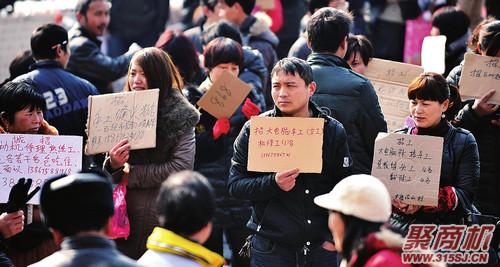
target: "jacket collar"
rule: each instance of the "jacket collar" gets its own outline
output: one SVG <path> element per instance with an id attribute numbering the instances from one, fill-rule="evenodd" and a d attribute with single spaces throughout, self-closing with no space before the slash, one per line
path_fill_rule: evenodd
<path id="1" fill-rule="evenodd" d="M 88 31 L 82 26 L 78 24 L 72 30 L 72 35 L 71 33 L 72 38 L 77 37 L 85 37 L 92 41 L 92 42 L 96 43 L 97 46 L 100 47 L 102 42 L 93 34 L 92 34 Z"/>
<path id="2" fill-rule="evenodd" d="M 99 236 L 72 236 L 70 237 L 66 237 L 61 244 L 61 250 L 74 250 L 90 248 L 100 248 L 115 249 L 115 245 L 113 241 L 107 239 Z"/>
<path id="3" fill-rule="evenodd" d="M 312 118 L 326 118 L 327 116 L 324 111 L 319 108 L 313 101 L 309 100 L 309 110 L 312 111 Z M 266 112 L 265 114 L 269 114 L 270 116 L 277 117 L 283 117 L 283 115 L 280 109 L 275 105 L 273 109 L 269 111 L 269 113 Z"/>
<path id="4" fill-rule="evenodd" d="M 176 234 L 173 232 L 160 227 L 156 227 L 148 239 L 146 244 L 148 249 L 159 252 L 173 254 L 190 259 L 198 263 L 204 267 L 216 267 L 221 266 L 224 262 L 223 257 L 209 250 L 201 245 Z"/>
<path id="5" fill-rule="evenodd" d="M 352 69 L 351 68 L 347 62 L 347 61 L 340 57 L 336 55 L 328 53 L 312 52 L 309 56 L 307 60 L 308 64 L 315 64 L 327 66 L 336 66 L 343 67 L 348 69 Z"/>
<path id="6" fill-rule="evenodd" d="M 58 61 L 54 60 L 42 60 L 34 63 L 30 66 L 30 70 L 32 70 L 42 68 L 63 68 L 63 66 Z"/>

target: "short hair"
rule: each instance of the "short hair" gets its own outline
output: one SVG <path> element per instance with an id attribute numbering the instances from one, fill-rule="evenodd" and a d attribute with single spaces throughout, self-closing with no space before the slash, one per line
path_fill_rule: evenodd
<path id="1" fill-rule="evenodd" d="M 234 4 L 239 3 L 242 8 L 244 12 L 248 15 L 250 15 L 252 11 L 255 6 L 256 0 L 223 0 L 228 6 L 232 7 Z"/>
<path id="2" fill-rule="evenodd" d="M 447 38 L 445 43 L 450 44 L 457 40 L 466 34 L 468 31 L 470 23 L 470 20 L 465 12 L 457 9 L 453 7 L 442 7 L 436 11 L 433 15 L 432 26 L 438 28 L 441 35 L 445 35 Z"/>
<path id="3" fill-rule="evenodd" d="M 349 60 L 350 57 L 359 54 L 362 60 L 365 65 L 368 65 L 369 61 L 373 58 L 373 47 L 370 41 L 363 35 L 349 35 L 348 40 L 348 44 L 346 54 L 344 57 L 345 60 Z"/>
<path id="4" fill-rule="evenodd" d="M 16 55 L 16 56 L 12 61 L 9 66 L 10 79 L 12 80 L 17 77 L 29 72 L 30 71 L 30 67 L 35 61 L 32 54 L 31 50 L 25 50 Z"/>
<path id="5" fill-rule="evenodd" d="M 204 64 L 207 69 L 210 70 L 220 64 L 228 63 L 232 63 L 240 66 L 243 62 L 243 51 L 241 45 L 235 41 L 231 39 L 223 37 L 219 37 L 209 42 L 205 49 L 204 54 Z"/>
<path id="6" fill-rule="evenodd" d="M 2 118 L 6 119 L 10 123 L 14 123 L 15 113 L 16 113 L 27 108 L 31 111 L 37 109 L 46 110 L 46 106 L 44 97 L 36 91 L 36 87 L 33 80 L 24 79 L 23 80 L 14 82 L 8 82 L 0 88 L 0 113 L 2 113 Z"/>
<path id="7" fill-rule="evenodd" d="M 31 48 L 33 55 L 36 59 L 55 59 L 57 55 L 56 52 L 56 46 L 60 44 L 63 51 L 67 51 L 68 38 L 68 34 L 66 30 L 62 27 L 58 25 L 49 23 L 50 24 L 45 24 L 35 29 L 31 36 Z"/>
<path id="8" fill-rule="evenodd" d="M 169 56 L 165 51 L 155 47 L 148 47 L 150 48 L 145 48 L 135 53 L 131 60 L 128 70 L 127 78 L 130 76 L 131 68 L 134 63 L 140 66 L 143 69 L 149 88 L 146 89 L 159 88 L 160 90 L 160 99 L 162 99 L 170 94 L 172 90 L 181 90 L 183 86 L 182 78 Z M 125 84 L 124 91 L 133 91 L 128 81 Z"/>
<path id="9" fill-rule="evenodd" d="M 275 74 L 282 71 L 287 75 L 299 75 L 300 78 L 304 80 L 305 84 L 308 85 L 313 81 L 313 75 L 312 70 L 309 64 L 304 60 L 294 57 L 288 57 L 280 60 L 276 63 L 271 72 L 271 78 Z"/>
<path id="10" fill-rule="evenodd" d="M 185 36 L 182 32 L 167 30 L 160 37 L 158 41 L 155 46 L 159 48 L 168 53 L 172 61 L 177 68 L 184 81 L 188 83 L 194 83 L 198 74 L 201 70 L 198 55 L 191 40 Z"/>
<path id="11" fill-rule="evenodd" d="M 225 37 L 233 40 L 237 42 L 242 46 L 242 40 L 241 35 L 239 29 L 229 22 L 225 20 L 221 20 L 210 25 L 205 29 L 203 30 L 201 38 L 203 45 L 206 45 L 211 41 L 219 37 Z"/>
<path id="12" fill-rule="evenodd" d="M 500 50 L 500 20 L 495 20 L 484 25 L 481 30 L 479 34 L 479 39 L 478 41 L 482 50 L 483 50 L 486 55 L 491 56 L 495 56 Z"/>
<path id="13" fill-rule="evenodd" d="M 440 74 L 432 72 L 423 72 L 408 85 L 408 99 L 413 100 L 417 99 L 420 100 L 438 101 L 441 105 L 445 100 L 449 99 L 449 104 L 448 109 L 445 113 L 447 119 L 453 119 L 460 109 L 461 105 L 461 98 L 457 87 L 448 84 L 445 78 Z"/>
<path id="14" fill-rule="evenodd" d="M 160 225 L 161 227 L 172 231 L 182 236 L 187 237 L 197 233 L 211 221 L 215 212 L 215 198 L 213 189 L 208 181 L 204 176 L 197 172 L 191 171 L 184 171 L 171 175 L 161 186 L 157 201 L 157 208 Z"/>
<path id="15" fill-rule="evenodd" d="M 350 27 L 352 22 L 352 16 L 351 14 L 341 10 L 329 7 L 325 7 L 320 9 L 313 14 L 306 27 L 308 41 L 310 42 L 312 51 L 315 52 L 336 52 L 340 46 L 341 42 L 348 36 Z"/>
<path id="16" fill-rule="evenodd" d="M 71 236 L 79 233 L 79 232 L 95 230 L 96 231 L 103 230 L 107 224 L 109 219 L 114 213 L 113 193 L 112 186 L 109 179 L 104 173 L 97 171 L 91 172 L 84 172 L 58 176 L 47 180 L 42 187 L 40 195 L 40 203 L 43 220 L 46 225 L 59 231 L 65 236 Z"/>
<path id="17" fill-rule="evenodd" d="M 200 5 L 202 6 L 206 6 L 209 10 L 214 11 L 216 4 L 217 6 L 218 0 L 200 0 Z"/>
<path id="18" fill-rule="evenodd" d="M 78 1 L 75 8 L 76 13 L 80 14 L 84 16 L 85 16 L 89 8 L 90 4 L 94 1 L 104 1 L 108 2 L 108 0 L 78 0 Z"/>

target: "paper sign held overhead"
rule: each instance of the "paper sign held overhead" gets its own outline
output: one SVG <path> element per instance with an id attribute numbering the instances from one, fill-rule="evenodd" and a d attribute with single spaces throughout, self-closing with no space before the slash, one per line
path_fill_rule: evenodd
<path id="1" fill-rule="evenodd" d="M 149 90 L 118 93 L 93 96 L 89 96 L 89 108 L 87 126 L 88 138 L 84 153 L 88 155 L 107 152 L 120 141 L 127 138 L 133 149 L 151 148 L 156 146 L 156 131 L 159 89 L 147 89 Z"/>
<path id="2" fill-rule="evenodd" d="M 423 42 L 422 49 L 422 66 L 425 72 L 435 72 L 441 74 L 445 73 L 445 56 L 446 40 L 446 36 L 441 35 L 439 36 L 429 36 L 425 37 Z"/>
<path id="3" fill-rule="evenodd" d="M 438 202 L 438 195 L 441 170 L 441 165 L 443 145 L 443 138 L 431 136 L 399 134 L 393 133 L 379 133 L 375 142 L 374 157 L 372 167 L 372 175 L 381 180 L 387 187 L 391 195 L 392 199 L 396 198 L 407 204 L 430 206 L 437 206 Z"/>
<path id="4" fill-rule="evenodd" d="M 388 131 L 393 131 L 403 127 L 405 119 L 409 114 L 409 101 L 407 95 L 407 88 L 409 83 L 423 72 L 423 68 L 421 67 L 409 64 L 374 58 L 369 64 L 366 70 L 365 74 L 368 79 L 370 79 L 378 97 L 381 109 L 388 126 Z"/>
<path id="5" fill-rule="evenodd" d="M 9 193 L 12 188 L 20 178 L 33 179 L 31 191 L 37 186 L 42 186 L 47 179 L 59 175 L 68 174 L 80 171 L 82 167 L 82 137 L 78 136 L 29 135 L 19 134 L 0 134 L 0 203 L 6 203 L 8 200 Z M 39 192 L 28 202 L 31 204 L 39 204 Z"/>
<path id="6" fill-rule="evenodd" d="M 287 170 L 298 167 L 301 173 L 321 173 L 322 167 L 322 151 L 323 139 L 324 119 L 318 118 L 264 117 L 251 117 L 247 168 L 249 171 L 270 172 L 278 172 Z"/>
<path id="7" fill-rule="evenodd" d="M 465 61 L 460 80 L 459 86 L 462 99 L 467 99 L 480 98 L 492 89 L 496 89 L 496 93 L 490 98 L 489 102 L 495 104 L 500 104 L 500 57 L 493 57 L 477 55 L 472 53 L 466 53 L 464 57 Z"/>
<path id="8" fill-rule="evenodd" d="M 251 86 L 245 83 L 227 71 L 223 71 L 219 79 L 213 83 L 209 90 L 205 93 L 197 103 L 197 105 L 207 111 L 208 113 L 217 118 L 227 118 L 231 117 L 238 107 L 247 96 L 251 89 Z"/>

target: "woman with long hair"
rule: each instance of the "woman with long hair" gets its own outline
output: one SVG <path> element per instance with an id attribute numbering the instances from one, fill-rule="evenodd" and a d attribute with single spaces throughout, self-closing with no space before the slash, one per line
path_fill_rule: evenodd
<path id="1" fill-rule="evenodd" d="M 138 91 L 156 88 L 160 89 L 158 104 L 156 138 L 156 147 L 147 149 L 131 150 L 130 143 L 126 140 L 122 140 L 111 149 L 104 165 L 104 170 L 111 174 L 115 183 L 120 182 L 123 178 L 128 180 L 126 200 L 127 204 L 127 210 L 130 222 L 130 234 L 127 240 L 117 239 L 118 248 L 127 256 L 137 259 L 146 251 L 146 239 L 158 223 L 157 215 L 154 204 L 161 184 L 171 173 L 193 168 L 195 152 L 195 140 L 194 127 L 199 119 L 199 113 L 181 93 L 182 79 L 173 63 L 165 52 L 157 48 L 145 48 L 136 53 L 130 63 L 127 76 L 128 80 L 123 91 Z"/>

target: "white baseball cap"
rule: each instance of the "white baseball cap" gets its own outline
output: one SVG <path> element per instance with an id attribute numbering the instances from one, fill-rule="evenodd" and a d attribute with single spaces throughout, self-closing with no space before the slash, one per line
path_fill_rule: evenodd
<path id="1" fill-rule="evenodd" d="M 384 223 L 388 221 L 392 210 L 391 200 L 390 195 L 385 185 L 378 179 L 370 175 L 360 174 L 358 175 L 352 175 L 340 181 L 333 189 L 330 193 L 325 194 L 315 197 L 314 203 L 321 207 L 372 222 L 377 222 Z"/>

